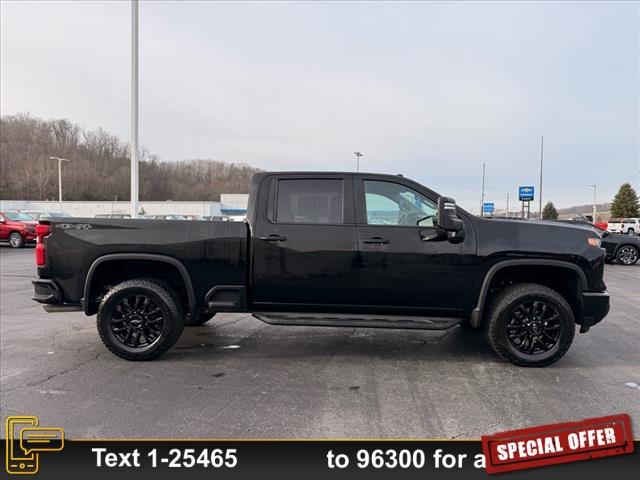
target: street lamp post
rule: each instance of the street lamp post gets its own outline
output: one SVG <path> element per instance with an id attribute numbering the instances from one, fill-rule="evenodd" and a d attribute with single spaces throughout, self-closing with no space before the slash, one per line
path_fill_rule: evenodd
<path id="1" fill-rule="evenodd" d="M 360 157 L 361 157 L 364 155 L 360 152 L 354 152 L 355 157 L 356 155 L 357 166 L 356 171 L 359 172 L 359 165 Z"/>
<path id="2" fill-rule="evenodd" d="M 506 198 L 507 203 L 506 204 L 506 217 L 509 217 L 509 193 L 507 193 Z"/>
<path id="3" fill-rule="evenodd" d="M 52 160 L 57 160 L 58 162 L 58 176 L 59 198 L 59 210 L 62 211 L 62 185 L 61 166 L 62 162 L 67 162 L 71 160 L 63 158 L 52 156 L 48 157 Z"/>
<path id="4" fill-rule="evenodd" d="M 543 167 L 544 145 L 544 136 L 542 136 L 541 139 L 540 162 L 540 168 L 539 191 L 539 219 L 542 219 L 542 193 L 543 171 Z"/>
<path id="5" fill-rule="evenodd" d="M 483 164 L 482 177 L 482 183 L 481 200 L 480 217 L 484 217 L 484 209 L 485 189 L 485 174 L 486 166 L 484 162 Z"/>
<path id="6" fill-rule="evenodd" d="M 593 204 L 592 219 L 592 223 L 595 224 L 596 222 L 596 195 L 597 187 L 595 184 L 591 184 L 587 186 L 593 188 Z"/>
<path id="7" fill-rule="evenodd" d="M 139 188 L 138 151 L 138 44 L 138 0 L 132 0 L 131 3 L 131 101 L 131 165 L 130 186 L 131 208 L 131 218 L 138 218 Z"/>

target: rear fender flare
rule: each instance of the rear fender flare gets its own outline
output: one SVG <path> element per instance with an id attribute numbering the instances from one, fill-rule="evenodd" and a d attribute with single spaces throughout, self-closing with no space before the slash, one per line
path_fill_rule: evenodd
<path id="1" fill-rule="evenodd" d="M 141 260 L 161 262 L 169 264 L 175 267 L 179 272 L 184 282 L 186 290 L 189 308 L 189 312 L 193 315 L 197 310 L 197 304 L 194 289 L 188 272 L 183 264 L 178 260 L 172 257 L 154 254 L 141 254 L 108 254 L 98 258 L 91 264 L 86 277 L 84 285 L 82 302 L 84 313 L 89 316 L 91 286 L 94 273 L 100 265 L 106 262 L 118 260 Z"/>

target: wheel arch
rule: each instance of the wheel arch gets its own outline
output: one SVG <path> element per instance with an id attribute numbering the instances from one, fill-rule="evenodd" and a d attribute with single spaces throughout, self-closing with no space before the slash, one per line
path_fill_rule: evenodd
<path id="1" fill-rule="evenodd" d="M 92 291 L 94 278 L 100 267 L 103 267 L 110 262 L 114 264 L 118 262 L 130 260 L 148 262 L 169 265 L 177 270 L 185 287 L 188 310 L 192 315 L 197 309 L 197 303 L 193 286 L 190 276 L 185 266 L 179 260 L 165 255 L 155 254 L 133 254 L 128 253 L 124 254 L 106 254 L 95 259 L 89 268 L 84 283 L 82 304 L 85 315 L 91 315 L 98 311 L 94 307 L 92 300 Z"/>
<path id="2" fill-rule="evenodd" d="M 513 259 L 511 260 L 502 260 L 491 266 L 485 275 L 478 294 L 476 305 L 471 314 L 470 319 L 470 323 L 475 329 L 481 325 L 483 316 L 487 306 L 487 302 L 492 284 L 501 272 L 505 273 L 509 268 L 513 271 L 524 270 L 533 268 L 550 267 L 554 269 L 561 269 L 566 272 L 570 272 L 575 275 L 578 283 L 576 287 L 584 291 L 588 291 L 588 284 L 586 276 L 579 266 L 569 262 L 560 260 L 544 259 Z M 572 299 L 567 298 L 573 308 L 576 315 L 576 321 L 579 317 L 578 313 L 582 306 L 575 302 L 571 302 Z"/>

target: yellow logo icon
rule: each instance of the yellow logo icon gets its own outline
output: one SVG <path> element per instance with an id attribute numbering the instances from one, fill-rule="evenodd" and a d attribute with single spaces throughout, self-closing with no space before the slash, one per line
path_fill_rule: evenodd
<path id="1" fill-rule="evenodd" d="M 9 416 L 6 420 L 6 471 L 10 474 L 36 474 L 39 469 L 39 452 L 61 451 L 64 446 L 64 432 L 62 428 L 56 427 L 40 427 L 38 418 L 34 416 Z"/>

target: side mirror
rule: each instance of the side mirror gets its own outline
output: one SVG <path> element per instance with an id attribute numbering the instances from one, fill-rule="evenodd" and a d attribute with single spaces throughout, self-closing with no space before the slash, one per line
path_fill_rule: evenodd
<path id="1" fill-rule="evenodd" d="M 457 215 L 455 200 L 448 197 L 440 197 L 438 200 L 438 226 L 447 232 L 447 237 L 448 241 L 455 244 L 463 242 L 465 237 L 463 227 L 464 229 L 464 223 Z"/>
<path id="2" fill-rule="evenodd" d="M 5 223 L 5 219 L 1 217 L 0 218 L 0 224 L 4 224 Z"/>
<path id="3" fill-rule="evenodd" d="M 440 197 L 438 200 L 438 226 L 444 230 L 450 232 L 459 232 L 463 230 L 464 225 L 462 220 L 457 215 L 457 211 L 455 201 L 454 199 L 447 197 Z"/>

